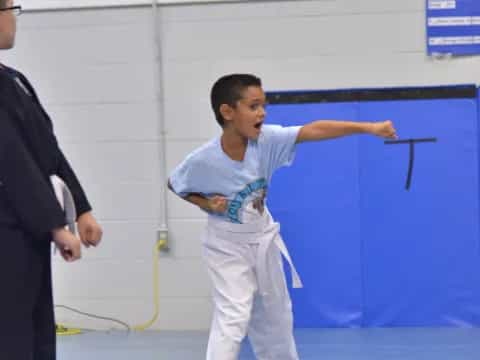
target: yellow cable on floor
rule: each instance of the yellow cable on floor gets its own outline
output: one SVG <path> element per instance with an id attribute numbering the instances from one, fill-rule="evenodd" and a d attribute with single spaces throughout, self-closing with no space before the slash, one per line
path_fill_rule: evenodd
<path id="1" fill-rule="evenodd" d="M 56 324 L 56 334 L 60 336 L 69 335 L 76 335 L 81 333 L 83 332 L 79 329 L 75 328 L 68 328 L 62 325 Z"/>
<path id="2" fill-rule="evenodd" d="M 153 277 L 154 285 L 153 283 L 154 299 L 154 314 L 151 320 L 141 325 L 134 326 L 133 329 L 136 331 L 143 331 L 153 325 L 157 319 L 159 314 L 159 292 L 158 285 L 159 287 L 158 280 L 158 268 L 159 254 L 161 250 L 167 248 L 167 240 L 161 240 L 157 242 L 154 248 L 154 256 L 153 263 L 154 263 L 153 270 Z"/>
<path id="3" fill-rule="evenodd" d="M 155 244 L 153 255 L 154 255 L 153 262 L 153 281 L 154 303 L 154 314 L 151 320 L 144 324 L 133 327 L 133 330 L 138 331 L 143 331 L 153 325 L 157 319 L 159 314 L 159 300 L 158 277 L 158 268 L 159 254 L 161 250 L 168 248 L 168 244 L 166 239 L 164 240 L 160 240 Z M 68 328 L 65 326 L 56 323 L 56 335 L 74 335 L 81 334 L 82 330 L 78 328 Z M 62 308 L 66 306 L 61 305 Z M 87 314 L 81 313 L 85 315 Z M 73 310 L 73 309 L 67 308 Z"/>

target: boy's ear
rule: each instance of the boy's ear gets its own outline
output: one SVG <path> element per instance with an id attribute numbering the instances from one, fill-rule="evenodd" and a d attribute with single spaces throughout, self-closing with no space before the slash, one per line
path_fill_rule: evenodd
<path id="1" fill-rule="evenodd" d="M 226 104 L 222 104 L 219 109 L 221 114 L 224 119 L 229 121 L 230 120 L 232 119 L 234 110 L 230 105 Z"/>

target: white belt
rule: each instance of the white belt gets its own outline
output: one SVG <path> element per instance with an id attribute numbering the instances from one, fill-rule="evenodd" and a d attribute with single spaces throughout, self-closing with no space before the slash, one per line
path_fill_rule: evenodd
<path id="1" fill-rule="evenodd" d="M 272 219 L 270 214 L 266 208 L 265 213 L 260 221 L 253 223 L 241 224 L 231 223 L 209 215 L 208 226 L 212 229 L 223 239 L 259 245 L 256 262 L 258 283 L 259 291 L 263 297 L 276 290 L 272 286 L 274 283 L 270 276 L 269 262 L 267 260 L 268 250 L 272 243 L 276 246 L 288 263 L 291 271 L 293 288 L 302 288 L 303 284 L 296 270 L 286 246 L 280 234 L 280 225 Z"/>
<path id="2" fill-rule="evenodd" d="M 75 235 L 75 224 L 77 215 L 74 200 L 71 192 L 68 187 L 62 179 L 56 175 L 51 175 L 50 180 L 54 190 L 57 199 L 65 214 L 67 225 L 70 231 Z"/>

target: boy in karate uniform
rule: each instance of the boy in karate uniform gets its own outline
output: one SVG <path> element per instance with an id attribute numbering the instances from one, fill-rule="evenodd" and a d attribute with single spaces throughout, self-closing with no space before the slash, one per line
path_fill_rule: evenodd
<path id="1" fill-rule="evenodd" d="M 297 360 L 298 356 L 293 335 L 293 320 L 291 303 L 284 275 L 281 256 L 285 257 L 291 267 L 294 288 L 302 285 L 279 232 L 279 224 L 274 221 L 265 205 L 265 200 L 272 175 L 277 168 L 290 165 L 294 158 L 296 144 L 307 141 L 315 141 L 362 133 L 396 139 L 396 133 L 391 121 L 373 123 L 341 121 L 316 121 L 303 126 L 282 127 L 275 125 L 264 125 L 266 98 L 259 78 L 246 74 L 235 74 L 222 77 L 214 85 L 211 92 L 211 104 L 217 120 L 223 131 L 221 136 L 210 141 L 194 151 L 174 170 L 169 179 L 169 188 L 186 200 L 198 206 L 209 214 L 206 235 L 204 239 L 204 256 L 213 286 L 214 312 L 207 352 L 207 360 L 237 360 L 242 339 L 248 334 L 258 360 Z"/>

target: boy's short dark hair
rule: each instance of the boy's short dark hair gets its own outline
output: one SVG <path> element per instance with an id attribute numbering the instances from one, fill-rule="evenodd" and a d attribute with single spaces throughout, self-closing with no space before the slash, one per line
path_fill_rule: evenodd
<path id="1" fill-rule="evenodd" d="M 224 119 L 220 112 L 220 108 L 222 104 L 226 104 L 235 107 L 238 100 L 242 99 L 242 93 L 247 87 L 252 86 L 262 87 L 261 79 L 251 74 L 231 74 L 222 77 L 216 81 L 211 90 L 211 105 L 218 123 L 223 127 L 224 125 Z"/>

